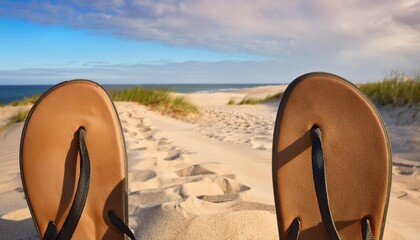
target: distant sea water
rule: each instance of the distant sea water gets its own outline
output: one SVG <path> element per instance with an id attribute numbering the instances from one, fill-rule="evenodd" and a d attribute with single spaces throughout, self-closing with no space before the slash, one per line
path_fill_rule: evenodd
<path id="1" fill-rule="evenodd" d="M 129 88 L 134 87 L 157 88 L 161 88 L 170 89 L 175 92 L 183 93 L 204 92 L 230 91 L 243 88 L 248 88 L 262 86 L 269 86 L 275 84 L 153 84 L 133 85 L 102 85 L 109 93 L 115 90 L 120 90 Z M 28 97 L 35 95 L 39 95 L 43 93 L 54 85 L 0 85 L 0 104 L 6 104 Z"/>

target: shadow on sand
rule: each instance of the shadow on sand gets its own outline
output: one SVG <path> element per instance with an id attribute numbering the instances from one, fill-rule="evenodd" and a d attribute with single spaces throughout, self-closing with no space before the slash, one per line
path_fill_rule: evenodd
<path id="1" fill-rule="evenodd" d="M 31 218 L 26 219 L 18 221 L 8 220 L 7 220 L 0 218 L 0 239 L 19 239 L 26 240 L 39 239 L 33 222 Z"/>

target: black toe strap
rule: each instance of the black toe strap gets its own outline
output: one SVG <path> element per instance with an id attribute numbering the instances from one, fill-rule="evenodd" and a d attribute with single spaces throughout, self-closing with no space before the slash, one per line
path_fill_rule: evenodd
<path id="1" fill-rule="evenodd" d="M 326 178 L 325 165 L 321 136 L 321 131 L 319 127 L 315 127 L 311 129 L 312 145 L 312 164 L 313 176 L 316 193 L 318 204 L 322 219 L 324 225 L 327 231 L 328 235 L 331 240 L 341 240 L 334 222 L 329 203 L 328 191 Z M 363 240 L 372 240 L 373 236 L 370 223 L 368 218 L 364 218 L 362 221 L 362 236 Z M 297 218 L 292 224 L 288 239 L 298 240 L 299 235 L 299 229 L 300 223 Z"/>
<path id="2" fill-rule="evenodd" d="M 58 234 L 56 225 L 55 224 L 53 221 L 50 221 L 48 225 L 45 233 L 43 239 L 46 240 L 53 240 L 57 239 Z"/>
<path id="3" fill-rule="evenodd" d="M 374 239 L 373 236 L 369 219 L 368 218 L 364 218 L 362 222 L 362 236 L 363 240 L 372 240 Z"/>
<path id="4" fill-rule="evenodd" d="M 79 221 L 83 211 L 86 201 L 89 189 L 90 179 L 90 160 L 85 140 L 85 129 L 81 127 L 78 131 L 79 139 L 80 165 L 80 173 L 77 187 L 75 196 L 70 209 L 69 213 L 66 218 L 62 228 L 58 233 L 56 225 L 53 221 L 49 222 L 47 229 L 44 235 L 44 240 L 69 240 L 71 239 Z M 113 212 L 112 218 L 110 217 L 111 222 L 119 229 L 133 240 L 135 239 L 133 234 L 123 221 Z"/>
<path id="5" fill-rule="evenodd" d="M 321 215 L 324 225 L 331 240 L 339 240 L 340 238 L 338 232 L 334 223 L 331 211 L 329 206 L 329 202 L 325 170 L 325 165 L 322 146 L 321 136 L 321 132 L 319 128 L 314 128 L 311 130 L 312 140 L 312 163 L 313 175 L 315 186 L 316 194 Z"/>
<path id="6" fill-rule="evenodd" d="M 75 196 L 72 203 L 69 213 L 66 218 L 62 228 L 57 234 L 56 226 L 54 222 L 50 222 L 46 231 L 44 235 L 44 239 L 50 239 L 67 240 L 71 239 L 74 232 L 76 228 L 82 214 L 86 201 L 88 193 L 90 181 L 90 161 L 89 156 L 86 145 L 85 138 L 85 129 L 81 128 L 78 130 L 79 140 L 80 164 L 80 174 L 77 187 Z"/>
<path id="7" fill-rule="evenodd" d="M 291 240 L 297 240 L 299 238 L 300 228 L 300 221 L 297 217 L 292 223 L 289 231 L 288 238 L 286 239 Z"/>

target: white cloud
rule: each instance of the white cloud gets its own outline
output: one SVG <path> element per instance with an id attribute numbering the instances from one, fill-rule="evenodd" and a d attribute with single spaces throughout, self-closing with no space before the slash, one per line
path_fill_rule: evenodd
<path id="1" fill-rule="evenodd" d="M 393 16 L 396 21 L 400 23 L 404 24 L 418 30 L 420 29 L 420 2 L 414 2 L 401 9 L 401 11 L 396 12 Z"/>
<path id="2" fill-rule="evenodd" d="M 420 60 L 420 1 L 404 0 L 350 0 L 346 1 L 328 0 L 299 0 L 295 1 L 277 0 L 234 0 L 230 1 L 222 0 L 94 0 L 88 1 L 75 0 L 71 1 L 34 1 L 27 4 L 13 1 L 3 3 L 0 7 L 0 15 L 21 18 L 44 24 L 59 24 L 139 40 L 156 40 L 170 45 L 209 49 L 226 52 L 245 52 L 284 61 L 295 61 L 302 60 L 300 68 L 336 66 L 338 70 L 350 64 L 356 71 L 370 65 L 377 72 L 394 69 L 409 71 L 418 69 L 417 64 Z"/>

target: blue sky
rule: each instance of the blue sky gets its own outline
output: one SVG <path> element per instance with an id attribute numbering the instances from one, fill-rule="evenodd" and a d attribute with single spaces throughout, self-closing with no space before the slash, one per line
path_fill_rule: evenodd
<path id="1" fill-rule="evenodd" d="M 260 60 L 264 57 L 242 53 L 230 53 L 218 52 L 204 49 L 172 46 L 156 41 L 138 41 L 109 34 L 97 34 L 81 29 L 74 29 L 64 26 L 51 26 L 41 25 L 27 21 L 19 20 L 8 18 L 0 18 L 0 28 L 4 34 L 0 34 L 0 49 L 2 56 L 11 56 L 11 58 L 4 57 L 0 59 L 0 66 L 4 69 L 37 68 L 47 67 L 86 67 L 94 65 L 109 64 L 162 64 L 170 62 L 201 61 L 207 62 Z"/>
<path id="2" fill-rule="evenodd" d="M 420 0 L 387 0 L 357 1 L 309 0 L 287 1 L 274 0 L 236 1 L 214 0 L 134 0 L 8 1 L 0 0 L 0 84 L 52 84 L 75 78 L 87 78 L 103 83 L 286 83 L 309 71 L 326 71 L 341 75 L 353 82 L 378 81 L 395 69 L 409 74 L 419 73 L 420 51 Z"/>

